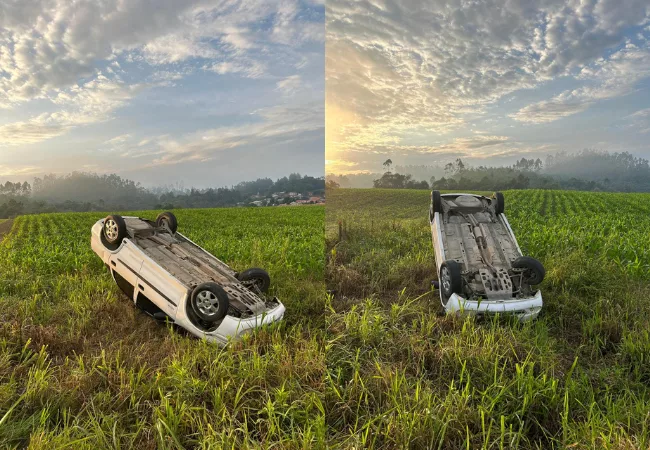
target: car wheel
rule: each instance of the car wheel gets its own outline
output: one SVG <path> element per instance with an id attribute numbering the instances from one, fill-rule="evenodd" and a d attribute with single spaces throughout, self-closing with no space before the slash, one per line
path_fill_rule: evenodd
<path id="1" fill-rule="evenodd" d="M 248 289 L 254 292 L 258 292 L 266 293 L 270 286 L 270 277 L 266 271 L 262 269 L 258 268 L 250 268 L 238 274 L 237 277 Z"/>
<path id="2" fill-rule="evenodd" d="M 157 227 L 162 227 L 166 228 L 173 234 L 175 234 L 177 230 L 177 220 L 174 214 L 170 212 L 163 212 L 157 216 L 155 223 Z"/>
<path id="3" fill-rule="evenodd" d="M 525 269 L 523 273 L 523 280 L 532 285 L 536 285 L 541 283 L 545 276 L 545 270 L 541 262 L 531 257 L 525 256 L 520 256 L 512 264 L 512 268 Z"/>
<path id="4" fill-rule="evenodd" d="M 429 219 L 431 223 L 434 219 L 435 212 L 442 213 L 442 201 L 440 192 L 437 190 L 431 190 L 431 200 L 430 204 Z"/>
<path id="5" fill-rule="evenodd" d="M 193 312 L 202 320 L 209 323 L 213 323 L 222 319 L 226 316 L 229 306 L 229 300 L 228 295 L 222 287 L 215 283 L 211 282 L 207 282 L 196 286 L 192 292 L 190 300 Z"/>
<path id="6" fill-rule="evenodd" d="M 441 265 L 439 277 L 439 283 L 443 299 L 443 304 L 445 304 L 454 293 L 458 294 L 462 294 L 462 283 L 461 266 L 456 260 L 447 260 Z"/>
<path id="7" fill-rule="evenodd" d="M 495 205 L 495 211 L 496 215 L 504 213 L 504 197 L 502 193 L 500 192 L 495 192 L 492 197 L 492 200 L 496 202 Z"/>
<path id="8" fill-rule="evenodd" d="M 104 223 L 102 229 L 102 239 L 105 245 L 112 250 L 117 249 L 121 244 L 123 240 L 127 235 L 127 228 L 124 219 L 119 215 L 109 215 L 104 219 Z"/>

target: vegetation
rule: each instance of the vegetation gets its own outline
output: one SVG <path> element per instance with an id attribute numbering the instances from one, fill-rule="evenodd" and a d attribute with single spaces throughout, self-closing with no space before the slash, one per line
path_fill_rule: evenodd
<path id="1" fill-rule="evenodd" d="M 627 152 L 613 153 L 586 149 L 575 153 L 561 152 L 547 156 L 544 163 L 541 159 L 530 159 L 522 158 L 509 166 L 472 166 L 459 159 L 444 165 L 396 166 L 394 171 L 390 171 L 391 164 L 384 163 L 384 167 L 388 169 L 384 174 L 328 175 L 327 180 L 345 188 L 362 188 L 366 187 L 457 190 L 557 189 L 591 191 L 626 192 L 650 192 L 650 165 L 648 160 L 636 157 Z"/>
<path id="2" fill-rule="evenodd" d="M 543 260 L 548 274 L 541 287 L 545 303 L 540 319 L 523 324 L 503 318 L 477 319 L 441 315 L 438 293 L 430 288 L 436 272 L 427 217 L 429 194 L 420 190 L 331 190 L 326 218 L 322 207 L 176 210 L 182 232 L 239 270 L 253 266 L 266 267 L 272 276 L 273 292 L 288 306 L 285 321 L 247 335 L 243 341 L 222 349 L 154 322 L 128 303 L 88 245 L 90 227 L 103 213 L 44 214 L 16 218 L 12 230 L 0 244 L 0 447 L 19 448 L 444 448 L 648 448 L 650 444 L 650 326 L 647 320 L 650 309 L 650 247 L 645 236 L 650 225 L 650 195 L 531 190 L 505 192 L 506 210 L 524 253 Z M 324 271 L 334 295 L 324 300 Z M 139 211 L 138 215 L 154 218 L 158 211 Z"/>
<path id="3" fill-rule="evenodd" d="M 425 181 L 420 181 L 420 182 L 412 180 L 412 176 L 395 173 L 386 172 L 378 179 L 373 182 L 374 188 L 399 189 L 429 189 L 429 184 Z"/>
<path id="4" fill-rule="evenodd" d="M 148 189 L 131 180 L 125 179 L 113 174 L 107 175 L 79 172 L 74 172 L 65 176 L 47 175 L 42 178 L 35 178 L 32 186 L 28 182 L 16 183 L 7 182 L 0 186 L 0 218 L 14 217 L 18 215 L 49 212 L 80 212 L 114 210 L 195 208 L 235 206 L 241 203 L 249 203 L 252 198 L 269 198 L 275 193 L 292 192 L 305 196 L 309 194 L 324 194 L 325 179 L 295 174 L 274 181 L 268 178 L 242 182 L 229 188 L 186 189 L 181 186 L 164 186 Z"/>
<path id="5" fill-rule="evenodd" d="M 87 449 L 110 448 L 322 448 L 326 436 L 324 412 L 324 370 L 323 232 L 324 208 L 318 206 L 301 208 L 271 208 L 174 211 L 184 234 L 240 271 L 250 266 L 266 267 L 272 278 L 272 292 L 288 307 L 284 321 L 246 336 L 244 341 L 222 349 L 156 323 L 135 308 L 119 290 L 89 244 L 90 227 L 103 213 L 50 214 L 18 217 L 11 231 L 0 244 L 0 447 L 40 449 L 61 448 Z M 153 218 L 160 211 L 140 211 L 135 214 Z"/>
<path id="6" fill-rule="evenodd" d="M 328 287 L 337 293 L 329 303 L 327 359 L 327 420 L 333 445 L 348 448 L 644 448 L 650 447 L 650 325 L 646 319 L 650 313 L 650 247 L 646 236 L 650 223 L 650 194 L 623 194 L 530 190 L 505 192 L 506 213 L 524 253 L 542 260 L 548 273 L 541 287 L 545 304 L 539 320 L 523 324 L 499 318 L 481 320 L 441 315 L 439 292 L 431 290 L 430 281 L 437 278 L 427 214 L 430 195 L 426 191 L 369 189 L 361 190 L 337 189 L 328 194 L 326 239 L 327 257 L 326 276 Z"/>

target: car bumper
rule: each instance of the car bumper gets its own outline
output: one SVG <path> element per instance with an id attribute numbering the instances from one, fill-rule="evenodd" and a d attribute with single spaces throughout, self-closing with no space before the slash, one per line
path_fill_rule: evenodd
<path id="1" fill-rule="evenodd" d="M 201 334 L 193 333 L 210 341 L 225 345 L 230 341 L 239 339 L 245 334 L 249 333 L 254 329 L 282 320 L 285 312 L 285 306 L 280 302 L 276 307 L 262 314 L 246 319 L 239 319 L 227 315 L 217 329 L 211 332 L 202 332 L 192 325 L 193 329 L 197 331 Z"/>
<path id="2" fill-rule="evenodd" d="M 536 318 L 539 314 L 543 304 L 541 292 L 538 290 L 534 296 L 526 299 L 495 301 L 474 301 L 465 299 L 453 293 L 445 305 L 445 310 L 450 313 L 461 312 L 477 315 L 502 313 L 500 314 L 511 314 L 516 316 L 522 321 L 530 320 Z"/>

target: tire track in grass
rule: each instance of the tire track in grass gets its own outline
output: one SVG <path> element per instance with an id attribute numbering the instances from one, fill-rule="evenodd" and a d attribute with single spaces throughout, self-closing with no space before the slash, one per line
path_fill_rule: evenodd
<path id="1" fill-rule="evenodd" d="M 557 201 L 558 203 L 557 195 L 558 195 L 557 191 L 551 191 L 550 194 L 550 201 L 551 199 L 550 206 L 550 215 L 554 217 L 557 213 Z"/>
<path id="2" fill-rule="evenodd" d="M 0 222 L 0 242 L 4 239 L 5 235 L 9 233 L 12 229 L 13 225 L 13 219 L 9 219 L 4 221 Z"/>
<path id="3" fill-rule="evenodd" d="M 543 198 L 540 210 L 539 211 L 539 215 L 541 216 L 545 216 L 547 211 L 549 198 L 550 194 L 548 190 L 545 190 L 543 194 Z"/>

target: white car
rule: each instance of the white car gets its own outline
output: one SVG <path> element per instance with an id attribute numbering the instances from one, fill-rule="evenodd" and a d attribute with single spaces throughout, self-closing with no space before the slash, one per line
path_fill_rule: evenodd
<path id="1" fill-rule="evenodd" d="M 110 215 L 94 224 L 91 231 L 91 245 L 93 250 L 106 264 L 119 287 L 141 309 L 158 320 L 170 321 L 197 336 L 223 345 L 254 328 L 282 319 L 286 307 L 276 298 L 266 296 L 271 280 L 265 270 L 254 268 L 238 273 L 186 237 L 177 232 L 177 220 L 171 212 L 160 213 L 155 222 L 137 217 Z"/>
<path id="2" fill-rule="evenodd" d="M 504 213 L 504 196 L 498 192 L 491 198 L 479 195 L 458 193 L 445 195 L 434 189 L 431 194 L 429 217 L 438 272 L 441 302 L 447 312 L 465 312 L 473 314 L 507 313 L 515 315 L 521 320 L 528 320 L 538 316 L 543 304 L 541 292 L 532 286 L 540 284 L 545 276 L 544 266 L 537 260 L 527 256 L 523 256 L 511 227 Z"/>

